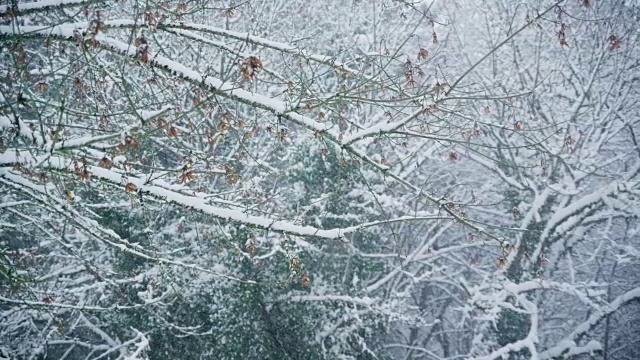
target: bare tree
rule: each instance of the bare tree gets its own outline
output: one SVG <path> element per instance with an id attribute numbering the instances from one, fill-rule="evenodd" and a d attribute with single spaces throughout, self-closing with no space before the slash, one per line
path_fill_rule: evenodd
<path id="1" fill-rule="evenodd" d="M 633 274 L 638 265 L 637 232 L 640 151 L 637 144 L 638 98 L 637 6 L 623 1 L 612 3 L 529 1 L 521 4 L 497 0 L 479 2 L 323 1 L 313 4 L 303 1 L 70 1 L 16 2 L 1 7 L 0 158 L 2 262 L 0 345 L 13 357 L 140 359 L 150 357 L 269 358 L 484 358 L 551 358 L 600 352 L 608 359 L 636 355 L 635 345 L 620 346 L 630 335 L 618 329 L 635 325 L 620 318 L 640 296 L 637 276 L 618 282 L 619 274 Z M 178 349 L 172 341 L 192 341 Z"/>

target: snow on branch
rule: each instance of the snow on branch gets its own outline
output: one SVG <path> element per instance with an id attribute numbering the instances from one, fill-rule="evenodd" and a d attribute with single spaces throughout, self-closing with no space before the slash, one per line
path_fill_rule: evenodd
<path id="1" fill-rule="evenodd" d="M 133 353 L 125 357 L 125 360 L 136 360 L 145 359 L 147 358 L 141 355 L 150 347 L 150 342 L 146 335 L 132 327 L 130 328 L 136 333 L 136 337 L 131 341 L 138 341 L 136 348 Z"/>
<path id="2" fill-rule="evenodd" d="M 33 13 L 50 11 L 53 8 L 62 8 L 76 6 L 86 5 L 94 3 L 102 2 L 102 0 L 42 0 L 44 1 L 28 2 L 21 2 L 16 5 L 0 5 L 0 14 L 5 14 L 15 16 L 25 15 Z"/>
<path id="3" fill-rule="evenodd" d="M 420 197 L 434 203 L 458 222 L 489 238 L 501 242 L 496 236 L 467 220 L 455 211 L 448 208 L 446 199 L 437 197 L 412 184 L 400 176 L 389 171 L 389 167 L 374 160 L 365 153 L 349 144 L 343 144 L 340 135 L 333 129 L 333 125 L 318 122 L 311 118 L 288 109 L 285 103 L 263 95 L 255 94 L 213 77 L 205 76 L 194 70 L 182 64 L 157 54 L 149 54 L 148 59 L 148 64 L 157 68 L 166 70 L 187 80 L 204 87 L 221 96 L 270 112 L 279 117 L 290 121 L 312 131 L 317 134 L 322 136 L 357 158 L 393 179 L 400 184 L 415 192 Z M 85 22 L 81 22 L 54 26 L 24 26 L 17 28 L 6 26 L 0 26 L 0 34 L 41 37 L 56 36 L 72 39 L 88 28 L 89 24 Z M 293 234 L 308 235 L 331 238 L 342 237 L 340 233 L 329 230 L 320 230 L 316 232 L 313 228 L 295 226 L 296 230 L 277 221 L 270 225 L 261 218 L 256 218 L 256 225 L 278 231 L 289 232 Z M 137 49 L 133 46 L 99 33 L 94 38 L 96 44 L 110 49 L 118 53 L 132 57 L 138 57 Z M 129 24 L 131 20 L 113 20 L 110 24 Z M 241 221 L 235 213 L 234 217 Z M 243 219 L 247 220 L 246 213 Z"/>
<path id="4" fill-rule="evenodd" d="M 590 352 L 598 349 L 595 342 L 590 342 L 591 346 L 586 346 L 580 347 L 575 343 L 578 340 L 604 319 L 624 305 L 632 301 L 640 298 L 640 288 L 636 288 L 619 296 L 609 304 L 598 311 L 594 311 L 585 322 L 581 324 L 555 346 L 548 349 L 540 354 L 540 360 L 555 358 L 569 353 L 573 354 L 577 354 L 579 349 L 583 352 Z"/>
<path id="5" fill-rule="evenodd" d="M 530 316 L 530 320 L 531 322 L 528 334 L 525 338 L 506 345 L 494 351 L 489 355 L 481 357 L 473 358 L 475 360 L 493 360 L 502 358 L 512 352 L 517 352 L 528 348 L 532 360 L 540 360 L 535 344 L 539 342 L 538 333 L 538 325 L 539 319 L 537 306 L 532 302 L 526 299 L 524 296 L 516 295 L 517 299 L 523 306 Z"/>
<path id="6" fill-rule="evenodd" d="M 215 276 L 238 282 L 251 283 L 256 283 L 251 280 L 242 280 L 235 277 L 217 272 L 197 265 L 150 255 L 137 245 L 129 243 L 126 239 L 122 239 L 119 235 L 110 229 L 107 229 L 101 226 L 94 220 L 86 218 L 70 207 L 62 200 L 55 197 L 42 185 L 38 185 L 19 175 L 15 175 L 6 168 L 0 167 L 0 182 L 10 186 L 24 193 L 36 201 L 40 202 L 49 209 L 75 223 L 77 227 L 85 233 L 114 248 L 140 258 L 154 262 L 173 265 L 187 269 L 191 269 L 211 274 Z M 6 154 L 0 154 L 0 165 L 3 165 L 3 159 L 6 159 Z M 59 161 L 60 164 L 64 164 L 65 159 L 53 158 Z M 65 169 L 64 165 L 58 169 Z M 50 164 L 50 158 L 46 161 Z M 115 242 L 108 239 L 115 239 Z"/>
<path id="7" fill-rule="evenodd" d="M 247 58 L 253 56 L 257 56 L 253 53 L 244 51 L 240 51 L 224 43 L 217 41 L 211 40 L 205 37 L 199 35 L 194 32 L 187 30 L 179 29 L 165 28 L 164 31 L 199 42 L 200 43 L 206 44 L 220 49 L 239 58 Z M 285 83 L 289 81 L 279 74 L 274 70 L 269 68 L 263 64 L 261 70 L 270 75 Z"/>
<path id="8" fill-rule="evenodd" d="M 370 306 L 374 303 L 374 299 L 366 297 L 362 298 L 356 298 L 351 296 L 339 295 L 298 295 L 294 296 L 285 297 L 278 300 L 283 301 L 283 300 L 296 302 L 317 301 L 333 301 L 353 303 L 354 304 L 364 306 Z"/>
<path id="9" fill-rule="evenodd" d="M 248 33 L 233 31 L 207 25 L 192 23 L 162 23 L 158 28 L 176 28 L 202 32 L 227 38 L 243 41 L 293 55 L 302 57 L 309 60 L 338 69 L 344 73 L 348 73 L 355 76 L 361 75 L 359 71 L 350 67 L 344 63 L 340 62 L 329 56 L 312 54 L 293 45 L 266 39 Z"/>
<path id="10" fill-rule="evenodd" d="M 362 139 L 380 134 L 387 133 L 391 132 L 398 129 L 407 124 L 416 118 L 420 115 L 425 113 L 425 109 L 421 108 L 421 109 L 396 122 L 386 123 L 388 122 L 381 122 L 376 125 L 369 127 L 358 132 L 354 134 L 345 136 L 342 141 L 342 145 L 349 145 L 357 141 Z"/>
<path id="11" fill-rule="evenodd" d="M 0 301 L 10 304 L 21 305 L 27 306 L 31 308 L 53 308 L 68 309 L 88 311 L 106 311 L 108 312 L 116 310 L 128 310 L 135 309 L 151 305 L 151 304 L 159 302 L 163 298 L 155 298 L 153 301 L 142 304 L 128 305 L 121 305 L 115 304 L 111 306 L 107 307 L 84 305 L 76 305 L 52 302 L 33 301 L 22 299 L 13 299 L 2 296 L 0 296 Z"/>
<path id="12" fill-rule="evenodd" d="M 157 110 L 144 110 L 138 111 L 138 114 L 144 122 L 146 122 L 160 116 L 173 109 L 174 107 L 171 105 L 166 105 L 161 108 Z"/>
<path id="13" fill-rule="evenodd" d="M 114 184 L 123 185 L 123 178 L 126 178 L 126 183 L 131 184 L 142 193 L 180 205 L 210 215 L 219 219 L 239 222 L 249 226 L 299 236 L 309 236 L 327 239 L 341 239 L 347 234 L 356 232 L 360 229 L 385 223 L 384 221 L 364 224 L 347 228 L 337 228 L 325 230 L 309 226 L 296 225 L 286 221 L 277 220 L 265 217 L 250 215 L 242 211 L 217 207 L 208 204 L 205 196 L 196 196 L 186 195 L 174 190 L 169 189 L 160 182 L 155 180 L 150 182 L 144 179 L 118 172 L 113 169 L 108 169 L 87 165 L 90 173 L 97 178 Z M 4 166 L 18 164 L 42 163 L 44 167 L 67 171 L 73 171 L 75 164 L 68 159 L 56 156 L 46 157 L 32 157 L 28 154 L 18 155 L 8 153 L 0 154 L 0 164 Z M 416 220 L 409 217 L 395 220 L 398 221 Z M 0 176 L 10 176 L 6 171 L 0 172 Z M 77 164 L 82 167 L 86 164 Z"/>

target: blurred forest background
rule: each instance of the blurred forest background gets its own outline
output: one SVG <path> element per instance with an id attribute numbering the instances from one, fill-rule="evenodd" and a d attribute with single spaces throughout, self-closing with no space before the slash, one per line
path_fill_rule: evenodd
<path id="1" fill-rule="evenodd" d="M 0 359 L 477 359 L 640 359 L 640 3 L 636 0 L 432 0 L 39 0 L 34 2 L 3 0 L 0 15 Z"/>

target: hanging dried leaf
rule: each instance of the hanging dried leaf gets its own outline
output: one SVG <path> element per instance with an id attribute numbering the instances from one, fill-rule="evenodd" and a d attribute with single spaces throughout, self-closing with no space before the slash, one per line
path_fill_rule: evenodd
<path id="1" fill-rule="evenodd" d="M 149 59 L 149 56 L 148 51 L 146 48 L 140 52 L 140 58 L 142 62 L 147 63 Z"/>
<path id="2" fill-rule="evenodd" d="M 307 274 L 305 272 L 301 272 L 303 273 L 300 276 L 300 281 L 302 286 L 305 287 L 310 285 L 310 281 Z"/>
<path id="3" fill-rule="evenodd" d="M 138 147 L 138 141 L 134 138 L 131 136 L 129 135 L 125 137 L 125 144 L 127 147 L 134 148 L 134 149 Z"/>
<path id="4" fill-rule="evenodd" d="M 499 257 L 496 263 L 497 263 L 497 266 L 502 267 L 504 267 L 506 264 L 506 258 L 503 257 Z"/>
<path id="5" fill-rule="evenodd" d="M 620 48 L 622 43 L 620 39 L 616 36 L 612 34 L 613 35 L 610 35 L 608 39 L 610 47 L 611 50 Z"/>
<path id="6" fill-rule="evenodd" d="M 158 118 L 156 121 L 157 126 L 160 127 L 167 127 L 168 123 L 167 122 L 164 118 Z"/>
<path id="7" fill-rule="evenodd" d="M 250 56 L 242 61 L 241 65 L 239 70 L 242 76 L 245 80 L 251 79 L 257 75 L 257 70 L 262 68 L 262 64 L 259 58 L 254 56 Z"/>
<path id="8" fill-rule="evenodd" d="M 49 87 L 49 85 L 45 82 L 40 82 L 36 84 L 35 87 L 37 91 L 46 91 Z"/>
<path id="9" fill-rule="evenodd" d="M 300 259 L 296 256 L 294 256 L 289 259 L 289 267 L 294 271 L 295 271 L 299 270 L 300 266 Z"/>
<path id="10" fill-rule="evenodd" d="M 183 172 L 179 177 L 179 182 L 182 183 L 186 183 L 195 179 L 195 172 L 192 170 L 188 170 L 190 171 Z"/>
<path id="11" fill-rule="evenodd" d="M 567 134 L 564 139 L 564 141 L 565 145 L 569 146 L 573 144 L 573 139 L 571 135 Z"/>
<path id="12" fill-rule="evenodd" d="M 143 45 L 147 45 L 148 42 L 144 36 L 139 36 L 141 37 L 137 37 L 134 41 L 134 46 L 139 47 Z"/>
<path id="13" fill-rule="evenodd" d="M 255 254 L 256 250 L 256 245 L 253 239 L 249 239 L 245 244 L 245 248 L 248 253 L 253 256 Z"/>
<path id="14" fill-rule="evenodd" d="M 512 212 L 514 219 L 518 219 L 521 215 L 521 214 L 520 210 L 516 207 L 514 207 L 512 211 Z"/>
<path id="15" fill-rule="evenodd" d="M 279 141 L 284 141 L 286 139 L 287 135 L 287 130 L 285 129 L 280 129 L 277 133 L 277 135 L 276 136 Z"/>
<path id="16" fill-rule="evenodd" d="M 426 59 L 428 56 L 428 51 L 425 49 L 420 47 L 418 55 L 418 59 Z"/>
<path id="17" fill-rule="evenodd" d="M 80 175 L 82 173 L 82 169 L 78 163 L 78 161 L 74 161 L 73 163 L 74 167 L 74 172 L 76 175 Z"/>
<path id="18" fill-rule="evenodd" d="M 79 90 L 82 90 L 83 86 L 83 83 L 81 79 L 76 77 L 76 78 L 73 79 L 72 83 L 75 88 Z"/>
<path id="19" fill-rule="evenodd" d="M 131 183 L 127 183 L 125 186 L 125 192 L 133 192 L 137 190 L 137 186 L 135 184 Z"/>
<path id="20" fill-rule="evenodd" d="M 566 39 L 566 30 L 568 27 L 568 25 L 564 23 L 561 23 L 560 29 L 557 34 L 557 36 L 561 46 L 567 46 L 569 45 Z"/>
<path id="21" fill-rule="evenodd" d="M 90 171 L 89 171 L 87 166 L 85 165 L 80 175 L 80 179 L 83 180 L 90 180 L 92 175 Z"/>
<path id="22" fill-rule="evenodd" d="M 108 158 L 107 157 L 103 157 L 98 164 L 98 166 L 104 168 L 109 169 L 113 166 L 113 162 Z"/>

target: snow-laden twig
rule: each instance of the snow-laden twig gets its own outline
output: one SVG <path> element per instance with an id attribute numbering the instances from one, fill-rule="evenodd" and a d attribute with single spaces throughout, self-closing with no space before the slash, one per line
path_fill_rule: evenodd
<path id="1" fill-rule="evenodd" d="M 73 210 L 73 208 L 66 206 L 63 200 L 54 197 L 46 191 L 44 186 L 34 184 L 21 176 L 15 175 L 0 167 L 0 182 L 10 186 L 24 193 L 36 201 L 42 202 L 47 208 L 75 223 L 77 227 L 89 235 L 99 240 L 116 249 L 147 260 L 159 263 L 168 264 L 211 274 L 218 277 L 225 278 L 229 280 L 248 283 L 255 283 L 254 281 L 248 280 L 242 280 L 229 275 L 222 274 L 207 268 L 196 265 L 147 254 L 144 250 L 131 244 L 127 241 L 121 238 L 114 231 L 104 228 L 91 219 L 89 219 Z"/>
<path id="2" fill-rule="evenodd" d="M 102 2 L 102 0 L 41 0 L 43 1 L 27 2 L 18 2 L 17 6 L 7 5 L 0 5 L 0 14 L 7 14 L 10 10 L 12 16 L 28 15 L 34 13 L 50 11 L 54 8 L 61 8 L 87 5 Z"/>
<path id="3" fill-rule="evenodd" d="M 150 344 L 149 339 L 142 332 L 132 327 L 131 328 L 137 335 L 134 341 L 139 341 L 136 345 L 136 349 L 130 354 L 125 357 L 124 360 L 142 360 L 147 358 L 141 355 L 149 348 Z"/>
<path id="4" fill-rule="evenodd" d="M 583 336 L 587 334 L 590 330 L 608 316 L 626 304 L 636 299 L 640 299 L 640 288 L 636 288 L 619 296 L 610 303 L 599 310 L 591 313 L 587 320 L 578 326 L 562 340 L 557 343 L 557 345 L 547 349 L 540 354 L 540 359 L 542 360 L 555 358 L 567 353 L 576 354 L 598 350 L 597 342 L 591 342 L 586 346 L 578 346 L 576 342 Z"/>
<path id="5" fill-rule="evenodd" d="M 361 227 L 353 227 L 345 229 L 340 228 L 324 230 L 309 226 L 296 225 L 290 222 L 252 215 L 246 213 L 240 210 L 221 208 L 209 204 L 205 198 L 187 195 L 156 185 L 157 181 L 150 181 L 130 175 L 125 177 L 128 184 L 132 184 L 143 193 L 161 199 L 187 207 L 215 217 L 219 219 L 235 221 L 251 226 L 273 231 L 302 236 L 311 236 L 328 239 L 338 239 L 343 238 L 345 234 L 357 231 Z M 122 183 L 124 174 L 111 169 L 107 169 L 93 166 L 87 166 L 88 171 L 97 178 L 115 184 L 125 186 Z M 20 163 L 27 164 L 35 162 L 40 163 L 41 159 L 32 157 L 26 154 L 20 157 L 8 153 L 0 154 L 0 165 L 8 165 Z M 66 171 L 73 171 L 74 165 L 70 160 L 60 157 L 52 156 L 45 159 L 44 167 Z M 18 177 L 4 170 L 0 170 L 0 176 L 18 181 Z M 87 165 L 78 163 L 80 167 Z"/>
<path id="6" fill-rule="evenodd" d="M 364 152 L 351 145 L 343 144 L 333 126 L 327 123 L 320 123 L 315 120 L 291 110 L 281 101 L 241 89 L 214 77 L 206 77 L 182 64 L 157 54 L 150 54 L 148 64 L 158 68 L 163 69 L 230 99 L 261 109 L 268 111 L 279 117 L 290 121 L 314 132 L 335 144 L 343 150 L 414 192 L 418 196 L 436 204 L 443 211 L 447 213 L 455 220 L 489 239 L 501 242 L 498 237 L 471 222 L 466 220 L 464 216 L 449 208 L 447 200 L 436 196 L 412 184 L 405 179 L 390 171 L 390 167 L 374 160 Z M 39 26 L 23 26 L 18 29 L 6 26 L 0 26 L 0 33 L 11 35 L 43 37 L 48 36 L 58 36 L 68 39 L 73 39 L 80 32 L 86 31 L 88 23 L 71 23 L 51 27 Z M 94 39 L 97 44 L 131 57 L 137 57 L 137 49 L 130 45 L 100 33 L 96 35 Z M 313 235 L 318 236 L 323 231 L 313 234 L 310 227 L 298 228 L 300 235 Z M 277 223 L 267 228 L 279 231 L 290 230 L 279 226 L 283 224 Z M 343 235 L 336 233 L 325 233 L 325 237 L 336 238 Z M 125 23 L 129 20 L 117 20 Z M 262 227 L 269 225 L 261 223 Z"/>
<path id="7" fill-rule="evenodd" d="M 363 306 L 370 306 L 375 303 L 374 299 L 366 297 L 362 298 L 358 298 L 350 296 L 342 295 L 332 295 L 329 294 L 325 295 L 297 295 L 279 298 L 278 301 L 306 302 L 319 301 L 330 301 L 347 302 Z"/>

